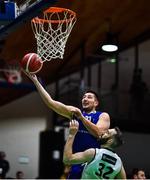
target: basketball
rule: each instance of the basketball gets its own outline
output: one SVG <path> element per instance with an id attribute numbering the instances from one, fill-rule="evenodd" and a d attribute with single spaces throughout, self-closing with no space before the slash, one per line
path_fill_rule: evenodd
<path id="1" fill-rule="evenodd" d="M 34 74 L 40 71 L 43 65 L 43 61 L 42 60 L 39 56 L 38 54 L 34 53 L 29 53 L 25 55 L 22 59 L 20 63 L 21 67 L 27 72 L 32 73 L 30 74 Z"/>

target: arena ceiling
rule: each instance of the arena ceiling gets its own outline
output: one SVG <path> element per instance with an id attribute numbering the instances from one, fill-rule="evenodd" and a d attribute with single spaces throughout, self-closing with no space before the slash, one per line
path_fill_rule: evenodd
<path id="1" fill-rule="evenodd" d="M 98 52 L 100 46 L 106 38 L 106 33 L 108 30 L 108 19 L 111 24 L 111 32 L 118 37 L 119 45 L 121 50 L 129 47 L 150 37 L 150 1 L 144 0 L 124 0 L 126 1 L 118 0 L 76 0 L 72 1 L 68 0 L 61 0 L 56 2 L 53 6 L 67 8 L 76 12 L 77 16 L 77 21 L 71 33 L 67 42 L 64 56 L 63 60 L 56 59 L 49 62 L 45 62 L 43 68 L 38 74 L 44 81 L 47 84 L 54 82 L 58 79 L 66 76 L 81 69 L 81 63 L 84 47 L 84 53 L 85 61 L 88 55 L 97 53 L 101 56 L 101 51 Z M 30 21 L 29 20 L 22 23 L 21 25 L 17 27 L 6 36 L 0 40 L 0 69 L 5 68 L 5 65 L 13 63 L 15 59 L 18 63 L 26 53 L 32 52 L 36 52 L 36 41 L 32 30 Z M 1 96 L 0 106 L 4 105 L 32 91 L 33 89 L 26 86 L 21 85 L 31 83 L 29 79 L 22 73 L 23 82 L 19 86 L 4 83 L 0 82 L 1 85 L 0 90 L 0 98 Z M 24 1 L 16 0 L 18 7 Z M 1 71 L 1 76 L 5 76 Z"/>

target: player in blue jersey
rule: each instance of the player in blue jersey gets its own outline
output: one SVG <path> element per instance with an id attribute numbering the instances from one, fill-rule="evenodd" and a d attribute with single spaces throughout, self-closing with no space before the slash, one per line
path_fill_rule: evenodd
<path id="1" fill-rule="evenodd" d="M 79 130 L 76 136 L 73 147 L 73 151 L 76 152 L 83 151 L 87 149 L 92 147 L 94 148 L 98 147 L 99 149 L 99 144 L 97 140 L 101 134 L 101 132 L 107 131 L 109 129 L 110 125 L 110 118 L 108 113 L 104 112 L 100 112 L 96 111 L 96 109 L 99 104 L 99 102 L 97 94 L 93 91 L 86 91 L 83 96 L 82 99 L 82 112 L 79 108 L 72 106 L 66 105 L 60 102 L 53 99 L 52 98 L 43 87 L 39 81 L 38 80 L 36 75 L 24 72 L 33 82 L 35 85 L 40 95 L 47 106 L 54 111 L 60 115 L 61 115 L 71 120 L 74 115 L 79 122 Z M 81 165 L 75 165 L 71 167 L 71 169 L 69 177 L 71 179 L 78 179 L 81 177 L 82 167 Z"/>

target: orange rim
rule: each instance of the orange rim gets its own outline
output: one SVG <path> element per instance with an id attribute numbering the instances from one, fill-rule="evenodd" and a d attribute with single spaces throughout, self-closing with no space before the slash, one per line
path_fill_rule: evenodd
<path id="1" fill-rule="evenodd" d="M 66 22 L 70 22 L 75 16 L 76 18 L 76 13 L 73 11 L 65 8 L 55 7 L 51 7 L 44 11 L 44 14 L 53 13 L 58 13 L 67 12 L 71 14 L 72 16 L 71 15 L 72 18 L 63 20 L 59 19 L 61 20 L 50 20 L 52 19 L 48 20 L 36 17 L 31 20 L 33 23 L 40 23 L 38 24 L 43 23 L 41 24 L 46 23 L 50 23 L 48 22 L 53 23 Z"/>

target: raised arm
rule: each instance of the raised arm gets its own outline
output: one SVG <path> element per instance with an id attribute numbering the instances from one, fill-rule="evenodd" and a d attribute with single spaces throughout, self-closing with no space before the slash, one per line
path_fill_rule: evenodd
<path id="1" fill-rule="evenodd" d="M 72 151 L 72 147 L 74 140 L 75 136 L 78 130 L 79 124 L 76 120 L 72 120 L 70 123 L 69 135 L 64 148 L 63 161 L 64 163 L 69 165 L 74 164 L 78 164 L 87 162 L 91 161 L 95 154 L 95 149 L 92 148 L 87 150 L 83 152 L 74 153 L 74 155 Z"/>
<path id="2" fill-rule="evenodd" d="M 47 106 L 57 113 L 67 118 L 71 119 L 72 117 L 72 112 L 75 111 L 76 107 L 72 106 L 69 106 L 62 103 L 58 101 L 53 100 L 52 98 L 43 87 L 37 78 L 38 77 L 34 74 L 31 74 L 27 73 L 23 70 L 24 73 L 32 80 L 38 91 L 41 97 Z"/>

